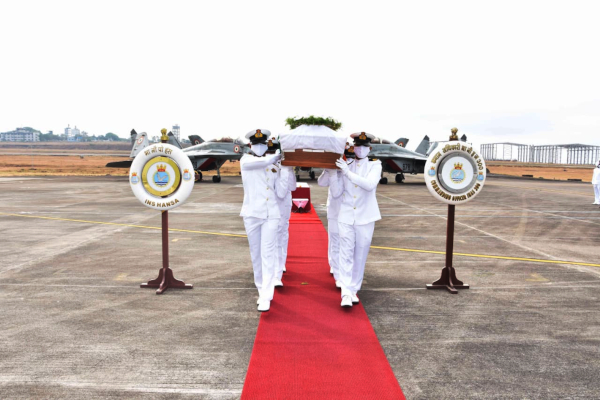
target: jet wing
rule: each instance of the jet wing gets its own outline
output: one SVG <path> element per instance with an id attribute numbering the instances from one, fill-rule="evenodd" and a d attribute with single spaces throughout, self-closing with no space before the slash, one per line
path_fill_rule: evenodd
<path id="1" fill-rule="evenodd" d="M 200 149 L 196 150 L 190 148 L 183 151 L 188 157 L 193 158 L 211 158 L 233 160 L 238 160 L 241 158 L 242 154 L 219 149 Z"/>
<path id="2" fill-rule="evenodd" d="M 110 162 L 106 164 L 106 167 L 111 168 L 130 168 L 132 163 L 132 160 L 128 160 L 124 161 Z"/>
<path id="3" fill-rule="evenodd" d="M 384 150 L 372 152 L 370 156 L 377 158 L 385 159 L 389 158 L 394 159 L 412 159 L 426 161 L 428 158 L 421 154 L 407 150 L 402 151 L 394 149 L 395 150 Z"/>

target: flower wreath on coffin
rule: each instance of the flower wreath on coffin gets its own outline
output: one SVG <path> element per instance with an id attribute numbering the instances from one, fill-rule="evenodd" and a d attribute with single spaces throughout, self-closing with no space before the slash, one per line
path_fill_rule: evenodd
<path id="1" fill-rule="evenodd" d="M 287 118 L 286 123 L 291 129 L 289 132 L 281 134 L 279 139 L 282 153 L 282 164 L 288 166 L 322 168 L 336 168 L 335 161 L 343 156 L 346 144 L 346 135 L 336 132 L 341 128 L 342 124 L 330 118 L 326 118 L 310 116 L 302 118 Z"/>

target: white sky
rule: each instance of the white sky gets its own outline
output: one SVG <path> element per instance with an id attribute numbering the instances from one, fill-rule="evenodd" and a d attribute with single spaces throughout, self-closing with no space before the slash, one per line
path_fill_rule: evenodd
<path id="1" fill-rule="evenodd" d="M 199 134 L 206 139 L 224 135 L 237 137 L 256 127 L 283 133 L 285 117 L 311 114 L 334 117 L 344 124 L 344 133 L 364 130 L 385 138 L 410 137 L 412 150 L 426 133 L 434 140 L 445 140 L 454 125 L 475 144 L 508 141 L 532 144 L 583 143 L 600 145 L 600 43 L 599 2 L 557 1 L 445 1 L 441 2 L 319 1 L 43 1 L 2 1 L 0 9 L 0 132 L 23 126 L 62 133 L 68 123 L 92 134 L 116 133 L 127 138 L 132 128 L 155 135 L 164 127 L 180 124 L 182 135 Z"/>

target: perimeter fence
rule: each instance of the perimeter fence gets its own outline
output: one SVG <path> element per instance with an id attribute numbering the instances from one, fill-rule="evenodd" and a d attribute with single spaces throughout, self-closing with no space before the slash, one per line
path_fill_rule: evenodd
<path id="1" fill-rule="evenodd" d="M 577 165 L 596 164 L 600 158 L 600 146 L 577 144 L 553 145 L 529 145 L 505 142 L 505 143 L 482 144 L 480 148 L 480 152 L 485 161 L 514 161 L 530 163 L 567 164 Z"/>

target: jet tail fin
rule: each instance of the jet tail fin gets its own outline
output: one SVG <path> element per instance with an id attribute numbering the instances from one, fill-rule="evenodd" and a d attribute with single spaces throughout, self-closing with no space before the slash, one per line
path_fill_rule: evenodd
<path id="1" fill-rule="evenodd" d="M 408 145 L 409 139 L 407 138 L 400 138 L 395 141 L 395 144 L 402 147 L 406 147 L 407 143 Z"/>
<path id="2" fill-rule="evenodd" d="M 131 136 L 130 136 L 132 148 L 134 147 L 136 141 L 137 133 L 135 130 L 136 129 L 132 129 L 130 133 Z"/>
<path id="3" fill-rule="evenodd" d="M 130 154 L 130 157 L 133 158 L 144 148 L 148 146 L 150 143 L 147 136 L 146 132 L 142 132 L 142 133 L 136 135 L 136 139 L 133 147 Z"/>
<path id="4" fill-rule="evenodd" d="M 425 155 L 426 155 L 428 150 L 430 146 L 430 140 L 428 136 L 426 135 L 416 149 L 415 152 Z"/>
<path id="5" fill-rule="evenodd" d="M 196 135 L 192 135 L 188 136 L 192 145 L 197 145 L 202 143 L 205 142 L 200 136 Z"/>
<path id="6" fill-rule="evenodd" d="M 173 134 L 172 132 L 169 132 L 168 135 L 169 140 L 168 143 L 180 149 L 182 149 L 182 145 L 181 144 Z"/>

